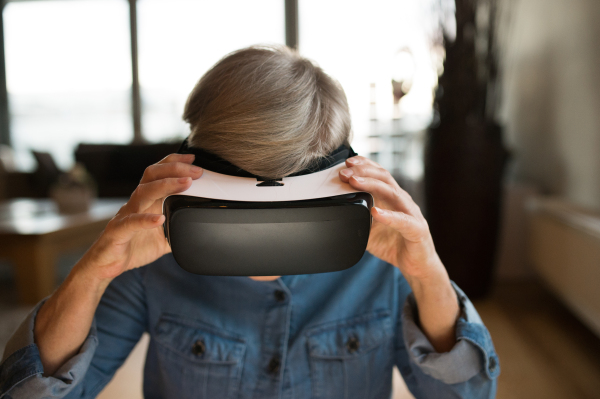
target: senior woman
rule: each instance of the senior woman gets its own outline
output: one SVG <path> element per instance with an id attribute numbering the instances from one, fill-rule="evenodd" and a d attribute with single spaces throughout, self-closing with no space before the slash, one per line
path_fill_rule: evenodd
<path id="1" fill-rule="evenodd" d="M 410 197 L 382 167 L 365 157 L 349 157 L 339 179 L 374 196 L 373 223 L 367 251 L 358 264 L 344 271 L 310 275 L 258 277 L 211 277 L 188 274 L 176 264 L 162 230 L 161 199 L 186 189 L 204 172 L 194 164 L 194 155 L 173 154 L 147 168 L 137 189 L 53 295 L 35 307 L 8 343 L 0 369 L 0 398 L 93 398 L 106 385 L 144 332 L 151 334 L 144 374 L 144 393 L 146 398 L 390 398 L 393 365 L 398 367 L 412 393 L 418 398 L 494 398 L 499 365 L 489 334 L 468 298 L 451 282 L 437 254 L 426 221 Z M 342 88 L 317 66 L 286 47 L 249 47 L 226 56 L 201 78 L 187 100 L 183 118 L 191 125 L 190 145 L 214 154 L 251 173 L 266 177 L 285 176 L 306 168 L 344 144 L 349 146 L 351 127 L 347 102 Z"/>

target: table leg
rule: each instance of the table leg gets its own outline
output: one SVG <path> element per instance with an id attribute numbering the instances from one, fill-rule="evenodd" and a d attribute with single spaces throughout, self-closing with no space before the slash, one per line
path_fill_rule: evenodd
<path id="1" fill-rule="evenodd" d="M 35 304 L 53 292 L 56 287 L 56 251 L 41 238 L 33 236 L 34 237 L 23 237 L 15 243 L 12 249 L 12 258 L 15 264 L 15 270 L 18 295 L 20 303 L 25 304 Z"/>

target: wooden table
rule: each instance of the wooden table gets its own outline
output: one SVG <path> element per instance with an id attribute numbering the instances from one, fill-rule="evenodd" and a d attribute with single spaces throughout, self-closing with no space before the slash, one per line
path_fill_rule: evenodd
<path id="1" fill-rule="evenodd" d="M 14 199 L 0 203 L 0 257 L 7 257 L 14 263 L 19 302 L 26 304 L 34 304 L 48 295 L 56 288 L 56 263 L 58 255 L 63 252 L 91 245 L 103 230 L 108 222 L 126 201 L 126 199 L 97 199 L 88 212 L 67 215 L 59 213 L 53 201 L 49 199 Z"/>

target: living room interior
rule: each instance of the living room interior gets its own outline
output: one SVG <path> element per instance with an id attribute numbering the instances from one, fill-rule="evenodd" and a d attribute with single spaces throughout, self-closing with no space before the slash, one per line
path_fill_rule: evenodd
<path id="1" fill-rule="evenodd" d="M 0 340 L 0 357 L 9 338 L 35 304 L 53 292 L 136 188 L 146 167 L 177 151 L 190 130 L 181 117 L 188 94 L 200 77 L 220 58 L 237 49 L 256 44 L 287 45 L 317 63 L 343 86 L 352 115 L 353 150 L 385 167 L 423 210 L 438 250 L 451 278 L 469 295 L 493 338 L 501 366 L 497 398 L 596 398 L 600 389 L 600 175 L 600 49 L 600 2 L 593 0 L 375 0 L 368 2 L 336 0 L 223 0 L 4 0 L 0 23 Z M 149 335 L 145 335 L 99 398 L 142 398 L 142 376 Z M 396 369 L 393 399 L 413 398 Z"/>

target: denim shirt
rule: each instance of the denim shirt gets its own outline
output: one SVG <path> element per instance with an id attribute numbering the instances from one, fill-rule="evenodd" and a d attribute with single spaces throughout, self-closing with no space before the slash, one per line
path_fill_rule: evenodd
<path id="1" fill-rule="evenodd" d="M 0 398 L 94 398 L 110 380 L 145 331 L 151 338 L 146 359 L 143 390 L 146 398 L 296 398 L 391 398 L 392 366 L 398 367 L 410 390 L 416 398 L 491 398 L 495 396 L 499 364 L 490 336 L 470 301 L 455 287 L 462 312 L 456 330 L 457 343 L 449 353 L 437 353 L 418 326 L 415 301 L 408 284 L 398 269 L 366 252 L 361 261 L 352 268 L 339 272 L 309 275 L 285 276 L 270 282 L 255 281 L 246 277 L 210 277 L 191 274 L 181 269 L 170 253 L 144 267 L 123 273 L 109 285 L 96 312 L 93 325 L 79 352 L 51 376 L 45 376 L 33 335 L 33 325 L 38 305 L 11 338 L 0 366 Z"/>

